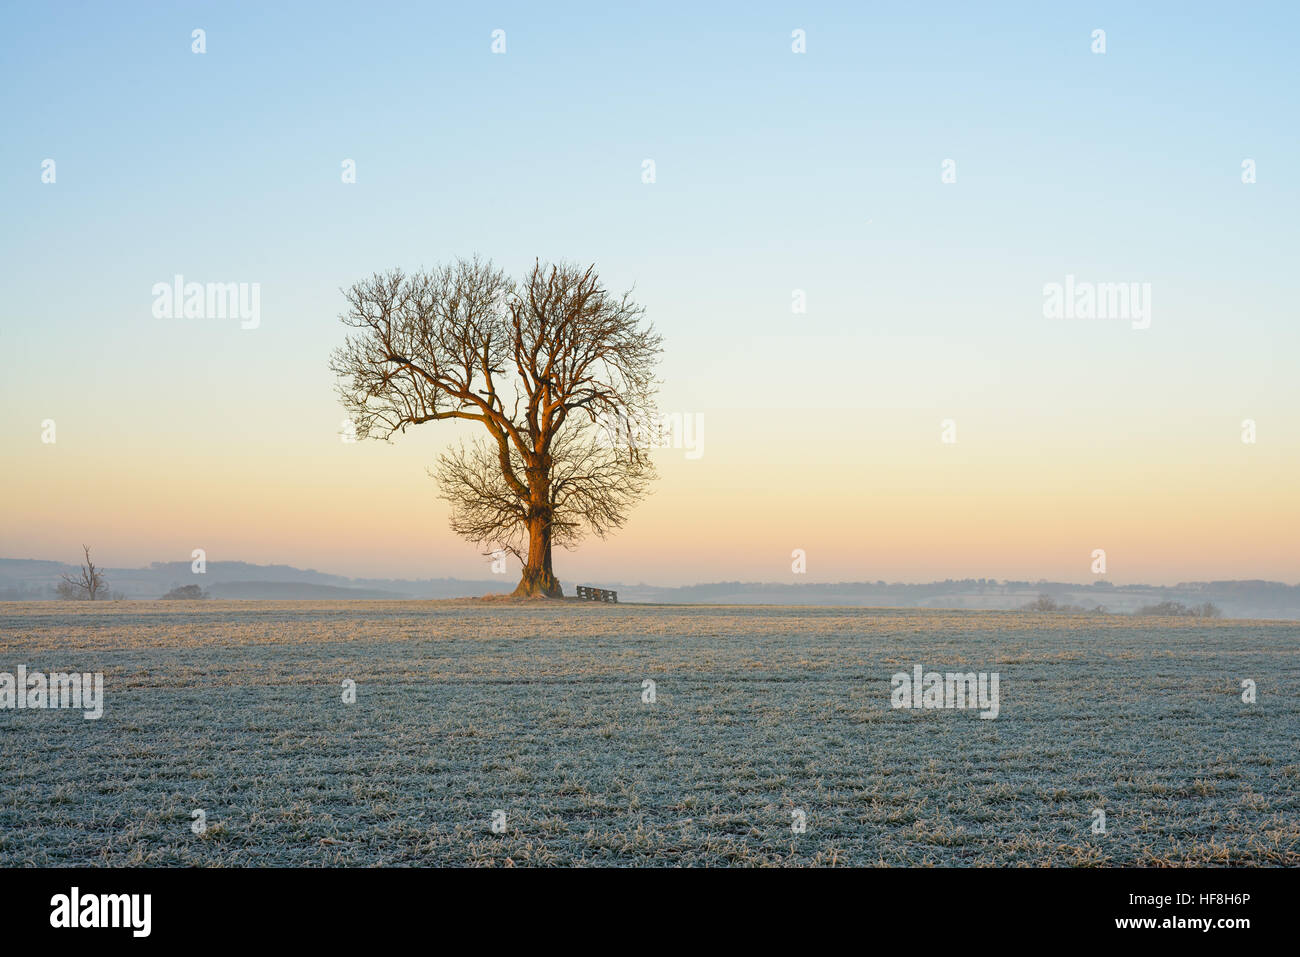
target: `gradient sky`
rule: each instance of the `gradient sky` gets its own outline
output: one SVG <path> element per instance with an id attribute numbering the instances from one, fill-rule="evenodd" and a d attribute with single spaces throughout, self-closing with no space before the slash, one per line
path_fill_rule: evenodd
<path id="1" fill-rule="evenodd" d="M 415 268 L 478 252 L 517 275 L 536 257 L 594 262 L 611 289 L 631 287 L 664 337 L 662 408 L 704 416 L 704 456 L 656 452 L 662 478 L 621 535 L 555 556 L 562 581 L 792 581 L 790 550 L 806 549 L 809 580 L 926 580 L 949 577 L 1089 580 L 1092 549 L 1105 548 L 1112 582 L 1224 578 L 1300 579 L 1300 272 L 1295 263 L 1300 173 L 1295 46 L 1300 17 L 1294 4 L 967 4 L 493 5 L 6 4 L 0 47 L 2 229 L 0 556 L 76 560 L 83 540 L 107 566 L 207 557 L 290 564 L 350 575 L 486 578 L 485 559 L 451 534 L 427 468 L 460 430 L 429 423 L 392 443 L 343 444 L 328 355 L 341 338 L 339 287 L 391 266 Z M 261 283 L 261 327 L 244 331 L 234 319 L 154 319 L 152 285 L 180 273 L 189 281 Z M 1043 284 L 1078 280 L 1152 284 L 1152 324 L 1043 318 Z M 957 444 L 940 443 L 940 420 L 956 421 Z M 207 53 L 191 53 L 191 30 L 207 30 Z M 1258 443 L 1241 443 L 1242 419 L 1257 421 Z M 507 54 L 491 54 L 491 31 L 506 30 Z M 807 292 L 807 314 L 791 313 L 792 289 Z M 356 160 L 357 183 L 340 183 L 342 160 Z M 793 29 L 806 30 L 807 54 L 791 53 Z M 1241 183 L 1244 158 L 1256 160 L 1258 183 Z M 56 420 L 57 443 L 41 443 L 42 420 Z M 56 160 L 57 183 L 41 183 L 43 159 Z M 641 183 L 643 159 L 656 161 L 657 183 Z M 941 163 L 956 160 L 957 183 L 941 183 Z M 1107 53 L 1090 52 L 1095 28 L 1106 30 Z"/>

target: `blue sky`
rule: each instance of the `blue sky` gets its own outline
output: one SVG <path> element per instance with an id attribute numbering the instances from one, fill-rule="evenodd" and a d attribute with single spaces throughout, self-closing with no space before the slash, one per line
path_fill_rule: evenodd
<path id="1" fill-rule="evenodd" d="M 309 481 L 310 435 L 330 437 L 339 417 L 325 360 L 338 337 L 339 288 L 380 268 L 422 266 L 477 252 L 518 273 L 536 256 L 594 261 L 611 287 L 633 286 L 666 340 L 663 405 L 717 415 L 713 442 L 752 438 L 739 424 L 753 410 L 837 409 L 836 435 L 872 413 L 933 419 L 945 409 L 997 433 L 1011 418 L 1075 430 L 1074 447 L 1127 429 L 1194 436 L 1209 419 L 1226 430 L 1257 409 L 1289 457 L 1297 445 L 1296 311 L 1297 114 L 1294 5 L 971 4 L 474 5 L 7 4 L 1 48 L 5 126 L 0 149 L 6 227 L 1 234 L 5 429 L 20 472 L 38 455 L 33 424 L 51 414 L 96 443 L 90 462 L 157 457 L 251 490 L 281 449 L 285 484 Z M 1041 317 L 1042 285 L 1070 274 L 1098 281 L 1150 282 L 1155 289 L 1153 328 L 1049 323 Z M 255 333 L 212 322 L 162 324 L 149 313 L 151 285 L 179 273 L 196 280 L 260 282 L 263 320 Z M 650 563 L 645 578 L 736 577 L 719 557 L 698 568 Z M 66 545 L 31 526 L 18 535 L 23 555 L 61 557 Z M 435 570 L 455 570 L 463 553 L 433 521 Z M 668 502 L 690 500 L 696 479 L 668 476 Z M 410 460 L 429 461 L 445 436 L 421 435 Z M 790 314 L 792 289 L 807 291 L 808 314 Z M 122 550 L 140 558 L 161 544 L 149 537 Z M 1241 184 L 1242 159 L 1257 161 L 1258 183 Z M 807 54 L 792 55 L 790 32 L 806 30 Z M 492 30 L 506 30 L 507 54 L 490 53 Z M 357 183 L 340 183 L 342 160 L 356 160 Z M 940 183 L 940 163 L 955 159 L 957 183 Z M 207 53 L 191 53 L 192 29 L 206 30 Z M 40 182 L 43 159 L 57 161 L 57 183 Z M 1090 52 L 1095 28 L 1106 30 L 1107 53 Z M 656 161 L 657 182 L 640 182 L 644 158 Z M 110 481 L 119 492 L 140 478 L 130 469 Z M 269 545 L 256 557 L 303 560 Z M 390 570 L 371 558 L 343 571 Z M 11 475 L 11 495 L 32 492 Z"/>

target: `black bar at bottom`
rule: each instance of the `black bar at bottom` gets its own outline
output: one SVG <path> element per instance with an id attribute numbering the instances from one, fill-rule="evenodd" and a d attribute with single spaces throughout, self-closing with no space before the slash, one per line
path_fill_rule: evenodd
<path id="1" fill-rule="evenodd" d="M 1145 941 L 1199 937 L 1228 947 L 1262 929 L 1279 935 L 1292 921 L 1284 911 L 1295 898 L 1297 871 L 1284 869 L 1220 870 L 1074 870 L 1052 869 L 845 869 L 824 871 L 566 870 L 262 869 L 226 870 L 0 869 L 0 920 L 12 940 L 75 938 L 82 943 L 114 938 L 128 946 L 201 942 L 373 944 L 375 931 L 422 930 L 435 934 L 487 924 L 490 934 L 563 931 L 569 940 L 611 925 L 633 934 L 666 932 L 686 920 L 729 933 L 763 932 L 772 921 L 853 923 L 861 940 L 932 938 L 945 947 L 985 940 L 1034 942 L 1129 937 Z M 84 927 L 85 923 L 118 923 L 116 927 Z"/>

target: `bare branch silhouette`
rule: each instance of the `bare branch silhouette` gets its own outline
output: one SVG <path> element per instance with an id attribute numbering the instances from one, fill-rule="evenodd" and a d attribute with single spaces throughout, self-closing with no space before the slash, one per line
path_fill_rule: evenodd
<path id="1" fill-rule="evenodd" d="M 662 342 L 629 294 L 617 297 L 605 291 L 592 267 L 537 262 L 519 286 L 490 264 L 475 258 L 425 272 L 376 274 L 344 291 L 349 309 L 339 318 L 354 332 L 334 354 L 330 367 L 340 378 L 339 394 L 360 436 L 388 439 L 410 426 L 441 419 L 475 420 L 487 430 L 488 439 L 444 454 L 434 472 L 442 496 L 452 503 L 452 531 L 478 544 L 501 547 L 525 562 L 516 595 L 561 595 L 551 562 L 552 544 L 571 547 L 589 530 L 601 537 L 624 525 L 631 506 L 645 493 L 654 472 L 642 449 L 601 444 L 590 426 L 607 417 L 648 418 L 653 411 L 655 368 Z"/>
<path id="2" fill-rule="evenodd" d="M 100 593 L 107 591 L 108 583 L 101 570 L 97 569 L 90 557 L 89 548 L 83 544 L 85 561 L 76 577 L 62 576 L 63 584 L 59 586 L 60 596 L 80 600 L 96 600 Z"/>

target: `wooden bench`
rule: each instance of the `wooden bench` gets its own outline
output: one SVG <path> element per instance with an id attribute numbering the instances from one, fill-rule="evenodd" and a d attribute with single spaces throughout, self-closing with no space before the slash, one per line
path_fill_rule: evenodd
<path id="1" fill-rule="evenodd" d="M 616 591 L 580 585 L 576 587 L 577 598 L 585 600 L 601 602 L 618 603 L 617 595 Z"/>

